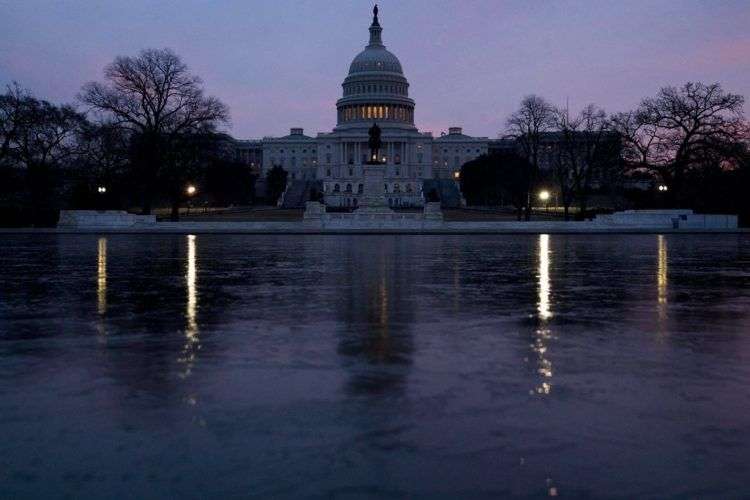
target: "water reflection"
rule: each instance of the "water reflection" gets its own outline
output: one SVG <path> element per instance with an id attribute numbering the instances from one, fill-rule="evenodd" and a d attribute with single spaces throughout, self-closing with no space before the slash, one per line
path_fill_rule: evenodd
<path id="1" fill-rule="evenodd" d="M 182 362 L 185 363 L 185 368 L 182 374 L 184 378 L 190 375 L 196 356 L 196 352 L 200 349 L 198 332 L 197 317 L 197 305 L 198 299 L 196 281 L 197 283 L 196 242 L 196 235 L 187 235 L 187 257 L 185 277 L 186 285 L 186 305 L 185 316 L 186 322 L 185 331 L 186 341 L 183 350 Z"/>
<path id="2" fill-rule="evenodd" d="M 411 363 L 413 343 L 410 327 L 415 307 L 410 298 L 410 283 L 414 276 L 409 276 L 408 270 L 399 265 L 399 256 L 404 253 L 393 247 L 394 240 L 388 240 L 388 244 L 382 243 L 376 246 L 361 246 L 356 253 L 345 258 L 351 269 L 348 273 L 350 292 L 346 294 L 349 298 L 342 302 L 340 311 L 344 328 L 338 350 L 350 375 L 346 389 L 353 394 L 368 394 L 379 395 L 397 393 L 404 387 L 407 368 Z"/>
<path id="3" fill-rule="evenodd" d="M 550 275 L 550 236 L 542 233 L 539 237 L 538 250 L 538 268 L 537 272 L 538 278 L 537 325 L 534 342 L 532 348 L 537 358 L 537 371 L 541 378 L 541 382 L 532 392 L 545 395 L 551 392 L 552 362 L 547 358 L 548 344 L 552 336 L 548 323 L 553 316 L 550 303 L 551 290 Z"/>
<path id="4" fill-rule="evenodd" d="M 666 330 L 666 324 L 668 313 L 668 252 L 667 241 L 664 235 L 657 235 L 657 242 L 657 305 L 658 329 L 660 334 L 664 334 Z"/>
<path id="5" fill-rule="evenodd" d="M 552 317 L 550 306 L 550 274 L 549 276 L 550 262 L 549 235 L 543 234 L 539 236 L 538 261 L 538 310 L 539 318 L 546 321 Z"/>
<path id="6" fill-rule="evenodd" d="M 99 315 L 102 316 L 106 313 L 107 307 L 107 241 L 106 237 L 100 237 L 98 240 L 97 267 L 97 310 Z"/>

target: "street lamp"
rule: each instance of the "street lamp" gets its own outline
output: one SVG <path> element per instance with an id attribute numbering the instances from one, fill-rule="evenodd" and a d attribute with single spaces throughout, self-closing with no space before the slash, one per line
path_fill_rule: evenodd
<path id="1" fill-rule="evenodd" d="M 454 177 L 456 180 L 460 179 L 460 173 L 461 172 L 457 171 L 455 172 L 454 173 Z"/>
<path id="2" fill-rule="evenodd" d="M 550 195 L 549 191 L 545 190 L 543 190 L 539 192 L 538 196 L 540 200 L 544 203 L 545 207 L 545 211 L 549 212 L 548 205 L 548 200 L 550 199 Z"/>
<path id="3" fill-rule="evenodd" d="M 186 188 L 186 193 L 188 197 L 187 208 L 187 215 L 189 215 L 191 206 L 191 200 L 193 196 L 197 193 L 197 190 L 196 186 L 192 185 L 188 185 Z"/>
<path id="4" fill-rule="evenodd" d="M 104 186 L 99 186 L 97 189 L 98 193 L 103 194 L 105 194 L 107 192 L 107 188 Z"/>
<path id="5" fill-rule="evenodd" d="M 658 186 L 658 190 L 661 192 L 667 192 L 669 189 L 667 185 L 663 185 L 663 184 Z"/>

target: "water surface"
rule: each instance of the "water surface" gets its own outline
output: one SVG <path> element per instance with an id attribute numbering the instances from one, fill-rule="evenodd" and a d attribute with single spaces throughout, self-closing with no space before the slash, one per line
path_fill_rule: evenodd
<path id="1" fill-rule="evenodd" d="M 70 497 L 447 498 L 496 498 L 503 495 L 739 497 L 750 491 L 750 237 L 734 235 L 307 236 L 7 235 L 0 240 L 0 497 Z"/>

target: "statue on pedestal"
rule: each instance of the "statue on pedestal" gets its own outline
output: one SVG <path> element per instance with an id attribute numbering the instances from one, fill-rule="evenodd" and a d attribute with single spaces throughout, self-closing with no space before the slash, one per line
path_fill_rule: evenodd
<path id="1" fill-rule="evenodd" d="M 369 137 L 368 144 L 370 151 L 370 157 L 368 163 L 373 164 L 379 163 L 380 154 L 380 150 L 382 146 L 381 133 L 381 129 L 374 122 L 373 125 L 368 131 Z"/>

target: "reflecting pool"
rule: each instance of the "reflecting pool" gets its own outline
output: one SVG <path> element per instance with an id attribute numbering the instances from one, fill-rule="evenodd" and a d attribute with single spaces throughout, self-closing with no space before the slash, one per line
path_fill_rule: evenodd
<path id="1" fill-rule="evenodd" d="M 5 235 L 0 237 L 0 498 L 58 497 L 463 498 L 571 496 L 734 497 L 750 495 L 750 237 L 741 235 L 292 236 L 166 235 Z"/>

